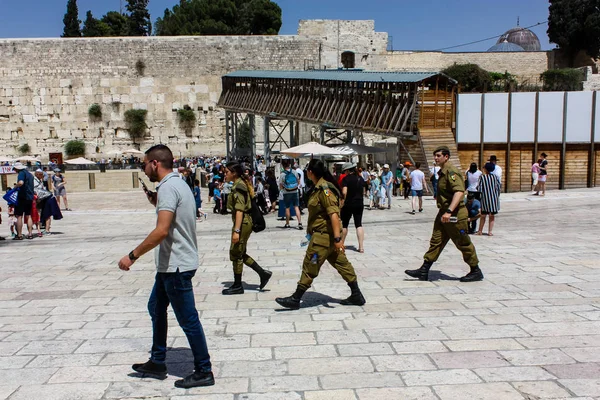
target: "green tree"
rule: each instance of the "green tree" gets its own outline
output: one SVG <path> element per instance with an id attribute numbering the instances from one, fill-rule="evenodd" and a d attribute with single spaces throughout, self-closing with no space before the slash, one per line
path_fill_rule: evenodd
<path id="1" fill-rule="evenodd" d="M 481 92 L 489 90 L 492 79 L 489 72 L 474 64 L 455 64 L 441 71 L 445 74 L 458 81 L 463 92 Z"/>
<path id="2" fill-rule="evenodd" d="M 78 18 L 78 11 L 77 0 L 68 0 L 67 5 L 67 10 L 65 14 L 63 19 L 64 27 L 62 37 L 81 37 L 80 26 L 81 22 Z"/>
<path id="3" fill-rule="evenodd" d="M 551 42 L 557 44 L 560 49 L 564 50 L 572 63 L 577 53 L 581 50 L 585 50 L 589 56 L 597 59 L 600 55 L 600 0 L 550 0 L 548 27 L 547 33 Z"/>
<path id="4" fill-rule="evenodd" d="M 87 11 L 86 16 L 82 30 L 82 35 L 85 37 L 94 37 L 105 36 L 101 30 L 100 21 L 93 17 L 92 11 Z"/>
<path id="5" fill-rule="evenodd" d="M 151 34 L 152 30 L 152 26 L 150 18 L 150 14 L 147 7 L 148 7 L 149 0 L 127 0 L 127 9 L 129 12 L 129 33 L 133 36 L 147 36 Z"/>
<path id="6" fill-rule="evenodd" d="M 116 11 L 110 11 L 99 20 L 93 17 L 91 11 L 87 11 L 86 18 L 82 32 L 84 37 L 94 37 L 129 36 L 129 21 L 127 16 L 123 15 Z"/>
<path id="7" fill-rule="evenodd" d="M 277 34 L 281 26 L 281 8 L 271 0 L 180 0 L 179 4 L 174 6 L 172 10 L 166 9 L 163 18 L 158 18 L 155 25 L 155 34 L 160 35 L 226 35 Z"/>
<path id="8" fill-rule="evenodd" d="M 269 0 L 252 0 L 242 4 L 240 8 L 240 31 L 237 33 L 249 35 L 251 34 L 258 35 L 277 35 L 282 25 L 282 10 L 277 4 Z"/>

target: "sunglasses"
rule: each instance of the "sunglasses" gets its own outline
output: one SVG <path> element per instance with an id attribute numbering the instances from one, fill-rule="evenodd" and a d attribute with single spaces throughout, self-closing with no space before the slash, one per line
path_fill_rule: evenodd
<path id="1" fill-rule="evenodd" d="M 150 161 L 141 163 L 140 168 L 143 172 L 144 171 L 147 165 L 155 161 L 158 161 L 156 160 L 148 160 Z"/>

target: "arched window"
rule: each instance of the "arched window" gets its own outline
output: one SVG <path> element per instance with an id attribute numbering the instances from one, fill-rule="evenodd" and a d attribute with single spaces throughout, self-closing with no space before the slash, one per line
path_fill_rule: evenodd
<path id="1" fill-rule="evenodd" d="M 344 68 L 346 69 L 355 68 L 355 53 L 350 51 L 346 51 L 341 54 L 341 62 Z"/>

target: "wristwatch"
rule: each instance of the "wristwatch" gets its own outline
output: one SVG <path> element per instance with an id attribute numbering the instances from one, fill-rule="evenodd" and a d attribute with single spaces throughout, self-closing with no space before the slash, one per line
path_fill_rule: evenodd
<path id="1" fill-rule="evenodd" d="M 139 257 L 135 257 L 133 251 L 129 251 L 131 252 L 128 254 L 129 259 L 132 261 L 136 261 Z"/>
<path id="2" fill-rule="evenodd" d="M 342 239 L 341 237 L 335 237 L 334 240 L 335 243 L 340 243 Z"/>
<path id="3" fill-rule="evenodd" d="M 237 234 L 241 233 L 241 230 L 239 229 L 234 229 L 233 232 L 235 233 L 239 233 Z"/>
<path id="4" fill-rule="evenodd" d="M 453 210 L 449 208 L 446 210 L 446 213 L 448 213 L 452 214 L 453 212 Z"/>

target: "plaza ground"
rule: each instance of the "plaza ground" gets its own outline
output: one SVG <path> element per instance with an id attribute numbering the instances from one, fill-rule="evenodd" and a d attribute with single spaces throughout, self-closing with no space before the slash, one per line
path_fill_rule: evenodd
<path id="1" fill-rule="evenodd" d="M 193 370 L 185 336 L 170 313 L 168 379 L 161 381 L 136 376 L 130 364 L 147 360 L 151 341 L 151 327 L 146 305 L 154 276 L 153 254 L 146 254 L 127 273 L 119 270 L 116 262 L 136 246 L 155 225 L 155 213 L 141 192 L 71 194 L 64 220 L 53 223 L 54 235 L 23 242 L 0 241 L 0 399 L 138 399 L 205 400 L 428 399 L 600 399 L 600 190 L 594 189 L 547 192 L 547 197 L 535 197 L 522 193 L 504 194 L 493 237 L 473 237 L 486 280 L 466 285 L 456 280 L 469 270 L 451 243 L 433 268 L 430 283 L 408 279 L 403 269 L 420 267 L 436 211 L 433 200 L 425 200 L 425 212 L 411 216 L 409 201 L 395 199 L 391 211 L 365 211 L 365 254 L 347 249 L 348 258 L 355 265 L 367 303 L 364 307 L 342 306 L 337 302 L 350 294 L 347 285 L 327 263 L 298 311 L 282 310 L 273 299 L 294 291 L 303 257 L 302 231 L 282 229 L 283 223 L 267 216 L 268 231 L 252 235 L 248 252 L 264 267 L 275 273 L 265 292 L 257 293 L 258 278 L 252 270 L 245 270 L 246 294 L 224 297 L 220 290 L 233 279 L 228 254 L 231 217 L 209 214 L 208 220 L 197 225 L 201 266 L 195 277 L 196 300 L 214 364 L 216 386 L 186 390 L 174 388 L 173 382 Z M 347 244 L 357 245 L 352 225 Z M 7 234 L 6 213 L 0 234 Z"/>

